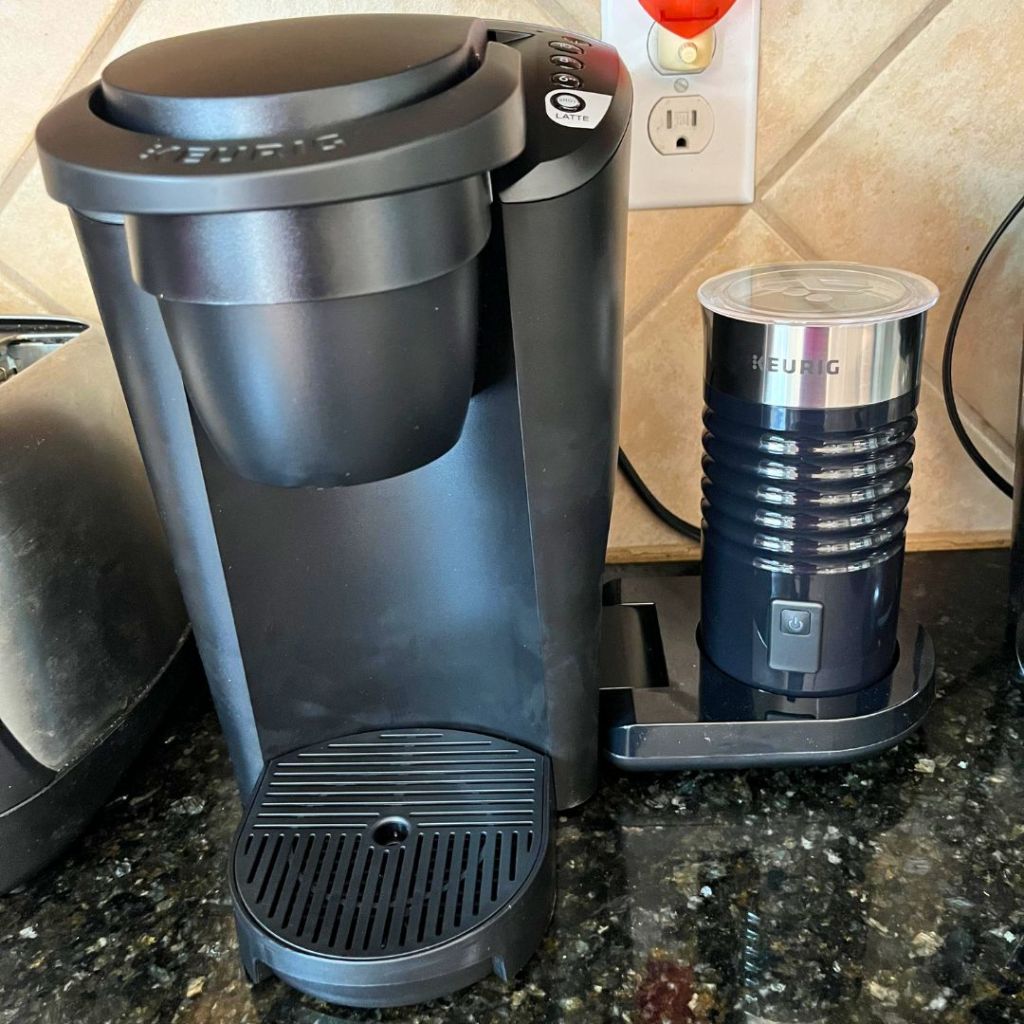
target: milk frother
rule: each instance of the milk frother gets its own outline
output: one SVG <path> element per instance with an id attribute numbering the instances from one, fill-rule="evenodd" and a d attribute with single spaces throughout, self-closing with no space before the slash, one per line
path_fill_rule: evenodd
<path id="1" fill-rule="evenodd" d="M 925 279 L 903 271 L 841 263 L 804 263 L 737 270 L 704 282 L 698 294 L 704 312 L 706 340 L 701 635 L 705 653 L 724 673 L 749 685 L 793 696 L 838 695 L 872 684 L 891 670 L 896 654 L 898 613 L 926 310 L 937 300 L 937 289 Z"/>
<path id="2" fill-rule="evenodd" d="M 606 594 L 604 645 L 607 689 L 603 706 L 607 751 L 612 760 L 629 770 L 836 762 L 867 756 L 894 744 L 922 721 L 934 693 L 932 642 L 925 631 L 900 618 L 899 605 L 926 312 L 938 298 L 934 285 L 911 272 L 827 261 L 739 269 L 707 280 L 699 289 L 705 332 L 702 534 L 703 554 L 699 575 L 619 580 Z"/>

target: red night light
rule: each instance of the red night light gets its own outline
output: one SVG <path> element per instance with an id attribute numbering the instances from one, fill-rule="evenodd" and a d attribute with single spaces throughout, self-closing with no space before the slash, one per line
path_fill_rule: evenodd
<path id="1" fill-rule="evenodd" d="M 728 11 L 736 0 L 639 0 L 642 6 L 652 18 L 669 31 L 684 38 L 693 38 L 715 25 Z"/>

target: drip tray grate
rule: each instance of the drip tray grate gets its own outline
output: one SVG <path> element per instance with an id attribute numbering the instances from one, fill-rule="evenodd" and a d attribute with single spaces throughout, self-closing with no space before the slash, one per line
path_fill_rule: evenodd
<path id="1" fill-rule="evenodd" d="M 480 925 L 512 901 L 545 859 L 550 809 L 548 759 L 516 744 L 480 734 L 447 730 L 410 729 L 353 735 L 286 754 L 270 762 L 238 836 L 233 859 L 233 884 L 238 904 L 270 939 L 311 954 L 344 958 L 385 958 L 417 953 L 450 942 Z"/>

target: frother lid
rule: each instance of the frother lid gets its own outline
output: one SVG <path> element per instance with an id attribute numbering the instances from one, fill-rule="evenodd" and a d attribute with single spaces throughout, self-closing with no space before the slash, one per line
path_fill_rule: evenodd
<path id="1" fill-rule="evenodd" d="M 748 323 L 811 326 L 868 325 L 898 320 L 917 315 L 932 307 L 939 297 L 936 286 L 921 276 L 901 270 L 851 263 L 822 261 L 765 265 L 736 270 L 710 278 L 699 287 L 698 296 L 703 307 L 715 314 Z"/>
<path id="2" fill-rule="evenodd" d="M 116 59 L 102 72 L 101 91 L 107 118 L 134 131 L 192 139 L 227 139 L 311 130 L 404 106 L 434 94 L 470 75 L 479 66 L 486 43 L 485 24 L 479 20 L 411 15 L 400 18 L 378 15 L 356 15 L 342 18 L 329 16 L 246 24 L 183 35 L 139 47 Z"/>

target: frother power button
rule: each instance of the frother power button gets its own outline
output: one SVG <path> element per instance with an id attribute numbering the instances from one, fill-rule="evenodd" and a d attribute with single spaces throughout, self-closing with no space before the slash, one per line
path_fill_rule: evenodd
<path id="1" fill-rule="evenodd" d="M 811 620 L 811 615 L 809 611 L 784 608 L 781 613 L 780 625 L 782 632 L 791 635 L 805 635 L 810 632 Z"/>
<path id="2" fill-rule="evenodd" d="M 768 643 L 768 654 L 769 668 L 779 671 L 808 674 L 817 672 L 820 667 L 822 634 L 823 606 L 817 602 L 777 600 L 771 601 Z"/>

